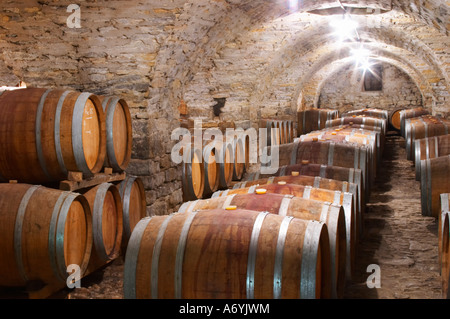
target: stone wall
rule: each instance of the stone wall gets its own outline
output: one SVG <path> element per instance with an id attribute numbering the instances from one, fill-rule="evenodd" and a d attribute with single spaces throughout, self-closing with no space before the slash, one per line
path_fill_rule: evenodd
<path id="1" fill-rule="evenodd" d="M 365 108 L 377 108 L 391 110 L 399 108 L 411 108 L 423 106 L 421 93 L 417 86 L 408 75 L 392 65 L 382 63 L 382 91 L 364 91 L 363 86 L 363 70 L 355 68 L 354 64 L 347 65 L 333 75 L 327 80 L 322 89 L 319 100 L 319 107 L 337 109 L 344 111 Z"/>
<path id="2" fill-rule="evenodd" d="M 29 86 L 73 89 L 106 95 L 119 95 L 129 102 L 133 121 L 133 151 L 128 173 L 142 177 L 146 190 L 148 215 L 166 214 L 176 210 L 182 201 L 181 167 L 171 162 L 170 153 L 175 141 L 171 141 L 171 131 L 179 126 L 180 109 L 190 118 L 201 118 L 209 122 L 222 121 L 226 127 L 233 124 L 257 125 L 259 118 L 280 117 L 295 119 L 298 100 L 306 107 L 314 107 L 320 86 L 349 56 L 335 45 L 327 17 L 307 13 L 301 10 L 324 8 L 337 4 L 332 0 L 306 1 L 300 11 L 294 12 L 288 6 L 289 1 L 257 0 L 228 1 L 194 0 L 90 0 L 80 1 L 80 28 L 70 28 L 67 24 L 71 0 L 1 0 L 0 8 L 0 85 L 13 86 L 23 79 Z M 400 105 L 410 95 L 418 106 L 421 102 L 414 87 L 405 84 L 417 83 L 427 105 L 444 114 L 449 108 L 448 73 L 450 58 L 445 49 L 449 43 L 445 21 L 447 6 L 436 0 L 426 3 L 392 0 L 392 11 L 381 16 L 379 23 L 365 23 L 360 34 L 363 41 L 367 41 L 387 63 L 401 67 L 414 81 L 404 79 L 405 86 L 395 87 L 406 92 L 404 97 L 396 101 L 394 96 L 382 96 L 386 105 Z M 349 0 L 342 3 L 357 3 L 389 9 L 391 1 Z M 212 111 L 216 98 L 227 98 L 220 117 L 215 117 Z M 379 17 L 361 17 L 361 22 L 370 22 Z M 324 95 L 320 102 L 327 104 Z"/>

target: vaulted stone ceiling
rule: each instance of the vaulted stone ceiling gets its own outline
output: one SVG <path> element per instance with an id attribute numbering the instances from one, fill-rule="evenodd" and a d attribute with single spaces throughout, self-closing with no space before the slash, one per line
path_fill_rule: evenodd
<path id="1" fill-rule="evenodd" d="M 185 16 L 188 27 L 181 32 L 183 38 L 190 38 L 188 32 L 198 33 L 189 41 L 196 44 L 193 54 L 188 58 L 186 94 L 192 106 L 212 103 L 211 96 L 216 94 L 230 97 L 235 109 L 247 110 L 250 118 L 256 119 L 261 115 L 260 108 L 267 108 L 266 115 L 291 114 L 299 108 L 298 99 L 301 94 L 305 102 L 304 107 L 314 107 L 321 84 L 349 59 L 349 48 L 356 44 L 338 45 L 329 25 L 330 17 L 343 13 L 340 3 L 359 24 L 359 42 L 371 50 L 374 58 L 395 65 L 409 75 L 421 90 L 425 105 L 438 112 L 448 112 L 448 74 L 449 65 L 448 43 L 448 4 L 443 1 L 386 1 L 300 1 L 230 1 L 211 4 L 196 2 L 189 7 L 192 13 Z M 285 112 L 273 112 L 278 108 L 285 108 Z M 194 40 L 200 32 L 202 41 Z"/>

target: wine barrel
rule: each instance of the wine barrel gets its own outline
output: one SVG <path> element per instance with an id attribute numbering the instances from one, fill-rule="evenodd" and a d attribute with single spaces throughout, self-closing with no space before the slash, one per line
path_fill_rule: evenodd
<path id="1" fill-rule="evenodd" d="M 329 239 L 327 226 L 321 222 L 280 216 L 264 212 L 237 210 L 224 212 L 223 210 L 208 210 L 186 214 L 178 213 L 167 216 L 155 216 L 142 219 L 134 230 L 127 249 L 124 268 L 124 294 L 126 299 L 181 299 L 264 299 L 329 298 L 331 294 L 331 268 Z"/>
<path id="2" fill-rule="evenodd" d="M 381 161 L 380 154 L 381 150 L 378 149 L 378 143 L 376 135 L 369 134 L 360 134 L 350 133 L 323 130 L 324 131 L 313 132 L 303 135 L 299 138 L 294 141 L 297 142 L 315 142 L 313 141 L 328 142 L 367 147 L 368 165 L 368 177 L 370 180 L 374 180 L 376 175 L 377 169 L 377 164 Z"/>
<path id="3" fill-rule="evenodd" d="M 237 181 L 241 180 L 245 171 L 245 148 L 244 141 L 238 136 L 234 136 L 234 137 L 230 142 L 231 145 L 233 150 L 233 167 L 232 180 Z"/>
<path id="4" fill-rule="evenodd" d="M 370 108 L 366 109 L 352 110 L 343 114 L 342 117 L 346 117 L 355 115 L 356 116 L 362 116 L 378 118 L 384 119 L 388 119 L 389 117 L 389 112 L 386 110 L 379 109 L 373 108 Z"/>
<path id="5" fill-rule="evenodd" d="M 85 197 L 77 193 L 52 189 L 37 185 L 0 183 L 0 240 L 2 251 L 2 255 L 0 259 L 0 286 L 11 287 L 23 287 L 32 282 L 39 282 L 45 284 L 52 284 L 65 283 L 69 275 L 67 269 L 69 265 L 78 265 L 80 269 L 80 276 L 84 275 L 90 259 L 93 239 L 92 234 L 92 219 L 90 207 Z"/>
<path id="6" fill-rule="evenodd" d="M 401 129 L 401 123 L 400 116 L 400 112 L 404 110 L 403 108 L 396 108 L 398 109 L 391 110 L 389 113 L 389 123 L 391 127 L 397 131 L 400 131 Z"/>
<path id="7" fill-rule="evenodd" d="M 447 209 L 447 211 L 442 211 L 440 220 L 439 231 L 439 254 L 440 268 L 442 288 L 442 297 L 446 299 L 450 297 L 449 285 L 450 277 L 450 241 L 449 237 L 450 229 L 449 225 L 450 217 L 450 213 Z"/>
<path id="8" fill-rule="evenodd" d="M 322 221 L 327 225 L 329 235 L 331 254 L 332 294 L 332 298 L 342 298 L 344 290 L 346 273 L 351 278 L 351 272 L 354 265 L 354 251 L 355 247 L 354 236 L 354 215 L 347 217 L 341 205 L 336 205 L 329 202 L 300 198 L 290 195 L 273 194 L 268 194 L 234 194 L 229 196 L 219 197 L 212 199 L 199 200 L 185 203 L 179 209 L 178 213 L 191 213 L 194 211 L 216 209 L 222 209 L 226 212 L 227 207 L 241 209 L 256 211 L 265 211 L 282 216 L 289 216 L 304 219 Z"/>
<path id="9" fill-rule="evenodd" d="M 210 195 L 219 189 L 220 178 L 220 174 L 219 172 L 220 168 L 220 164 L 216 161 L 216 153 L 217 151 L 215 147 L 214 143 L 209 143 L 204 145 L 202 150 L 203 154 L 203 159 L 205 176 L 204 181 L 204 191 L 202 197 L 206 197 Z"/>
<path id="10" fill-rule="evenodd" d="M 262 119 L 260 122 L 260 128 L 264 128 L 266 129 L 267 137 L 267 145 L 279 145 L 280 143 L 281 134 L 280 127 L 279 123 L 275 120 L 266 119 Z"/>
<path id="11" fill-rule="evenodd" d="M 308 109 L 310 110 L 305 110 L 297 113 L 298 129 L 298 134 L 300 135 L 308 133 L 317 130 L 327 127 L 325 125 L 327 121 L 335 119 L 339 117 L 339 113 L 337 110 L 327 109 Z"/>
<path id="12" fill-rule="evenodd" d="M 188 152 L 185 154 L 183 154 L 182 177 L 182 181 L 183 195 L 185 201 L 190 200 L 201 198 L 203 196 L 204 188 L 205 173 L 204 169 L 203 160 L 203 154 L 201 150 L 192 146 L 192 147 L 183 149 L 183 152 Z"/>
<path id="13" fill-rule="evenodd" d="M 357 186 L 359 198 L 355 200 L 355 204 L 359 202 L 358 210 L 363 216 L 365 212 L 365 204 L 366 200 L 364 195 L 365 193 L 361 170 L 357 169 L 335 166 L 331 166 L 319 164 L 310 164 L 309 161 L 303 161 L 299 164 L 289 165 L 280 167 L 276 173 L 272 175 L 263 175 L 258 171 L 249 175 L 246 181 L 251 181 L 261 179 L 269 178 L 273 176 L 288 176 L 295 172 L 300 175 L 311 176 L 316 176 L 327 179 L 332 179 L 356 184 Z"/>
<path id="14" fill-rule="evenodd" d="M 450 155 L 436 158 L 424 160 L 421 161 L 421 177 L 420 181 L 421 185 L 421 199 L 422 215 L 427 216 L 432 216 L 438 219 L 440 212 L 440 194 L 446 193 L 450 192 Z"/>
<path id="15" fill-rule="evenodd" d="M 5 91 L 1 96 L 0 109 L 0 175 L 7 180 L 17 180 L 24 183 L 36 184 L 59 181 L 66 179 L 69 171 L 82 172 L 85 177 L 91 177 L 102 169 L 106 154 L 106 143 L 105 116 L 99 98 L 91 93 L 37 88 Z"/>
<path id="16" fill-rule="evenodd" d="M 293 172 L 294 176 L 273 176 L 269 178 L 237 183 L 233 186 L 233 189 L 245 188 L 257 185 L 259 186 L 282 183 L 298 185 L 311 186 L 317 188 L 321 188 L 329 190 L 347 192 L 352 194 L 353 202 L 353 207 L 359 207 L 359 194 L 357 185 L 353 183 L 323 178 L 316 176 L 315 177 L 311 176 L 297 175 L 299 172 Z M 364 232 L 363 225 L 363 216 L 358 209 L 356 216 L 356 220 L 358 227 L 356 230 L 356 236 L 358 240 Z"/>
<path id="17" fill-rule="evenodd" d="M 412 118 L 418 117 L 424 115 L 428 115 L 429 111 L 421 107 L 417 107 L 419 108 L 407 109 L 400 111 L 400 128 L 401 136 L 405 137 L 406 120 Z"/>
<path id="18" fill-rule="evenodd" d="M 442 262 L 443 257 L 450 257 L 450 256 L 444 256 L 448 251 L 449 247 L 448 246 L 449 235 L 448 228 L 448 221 L 444 220 L 449 217 L 445 216 L 450 212 L 450 202 L 449 193 L 440 194 L 440 212 L 438 220 L 438 233 L 439 261 L 441 265 L 442 270 Z M 450 267 L 450 265 L 446 265 L 446 267 Z"/>
<path id="19" fill-rule="evenodd" d="M 111 97 L 99 96 L 99 98 L 102 103 L 102 107 L 105 113 L 106 139 L 106 157 L 105 166 L 110 167 L 117 172 L 121 172 L 125 170 L 130 162 L 132 149 L 132 125 L 130 112 L 127 102 L 122 98 L 114 96 Z"/>
<path id="20" fill-rule="evenodd" d="M 146 199 L 144 187 L 142 180 L 139 177 L 128 175 L 118 186 L 119 192 L 121 197 L 123 210 L 122 217 L 123 224 L 122 239 L 122 247 L 126 248 L 127 245 L 132 232 L 137 223 L 146 216 Z"/>
<path id="21" fill-rule="evenodd" d="M 89 204 L 92 214 L 93 244 L 93 248 L 87 271 L 89 273 L 93 272 L 118 257 L 120 253 L 123 230 L 123 209 L 122 200 L 118 189 L 113 183 L 103 183 L 86 190 L 83 194 Z"/>
<path id="22" fill-rule="evenodd" d="M 415 141 L 415 153 L 414 159 L 416 176 L 416 180 L 420 180 L 421 160 L 427 159 L 436 158 L 441 156 L 450 155 L 450 135 L 441 135 L 432 137 L 419 139 Z"/>
<path id="23" fill-rule="evenodd" d="M 291 165 L 299 163 L 304 160 L 306 160 L 314 164 L 323 164 L 331 166 L 338 166 L 350 168 L 361 169 L 366 193 L 366 198 L 368 198 L 370 191 L 370 186 L 373 182 L 373 180 L 369 180 L 369 159 L 367 147 L 363 146 L 352 145 L 336 143 L 328 141 L 307 141 L 305 142 L 300 142 L 287 144 L 274 147 L 274 151 L 279 153 L 279 166 Z"/>
<path id="24" fill-rule="evenodd" d="M 436 136 L 446 135 L 449 133 L 450 125 L 450 121 L 441 119 L 426 117 L 421 117 L 416 121 L 410 123 L 405 137 L 406 143 L 406 152 L 408 160 L 415 160 L 415 141 L 420 139 L 425 138 Z"/>
<path id="25" fill-rule="evenodd" d="M 327 121 L 325 125 L 326 128 L 335 127 L 346 124 L 364 125 L 364 128 L 367 129 L 370 127 L 374 127 L 374 129 L 379 129 L 385 136 L 387 133 L 387 128 L 388 120 L 384 119 L 368 117 L 360 116 L 352 116 L 348 117 L 344 117 L 332 120 Z"/>

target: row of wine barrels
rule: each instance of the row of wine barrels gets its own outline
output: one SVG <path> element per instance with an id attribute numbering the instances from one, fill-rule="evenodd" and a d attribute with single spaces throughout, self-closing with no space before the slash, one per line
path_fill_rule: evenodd
<path id="1" fill-rule="evenodd" d="M 358 210 L 363 215 L 365 211 L 365 189 L 364 187 L 362 173 L 360 169 L 349 168 L 336 166 L 332 166 L 320 164 L 311 164 L 308 160 L 304 160 L 299 164 L 281 166 L 275 174 L 269 175 L 263 175 L 258 171 L 249 175 L 246 179 L 246 181 L 253 181 L 255 180 L 269 178 L 273 176 L 287 176 L 295 174 L 309 176 L 320 177 L 326 179 L 331 179 L 356 184 L 358 191 L 357 198 L 354 203 L 358 205 Z"/>
<path id="2" fill-rule="evenodd" d="M 298 135 L 305 134 L 314 131 L 319 130 L 326 127 L 326 122 L 335 119 L 339 117 L 339 111 L 331 109 L 310 109 L 308 110 L 304 110 L 297 113 L 297 120 L 298 122 L 297 127 L 297 131 Z"/>
<path id="3" fill-rule="evenodd" d="M 385 119 L 389 119 L 389 111 L 380 109 L 373 108 L 369 108 L 367 109 L 361 109 L 349 111 L 342 114 L 342 117 L 353 116 L 365 116 L 369 117 Z"/>
<path id="4" fill-rule="evenodd" d="M 166 216 L 157 216 L 145 218 L 139 222 L 132 234 L 126 253 L 124 271 L 124 290 L 125 298 L 212 299 L 266 299 L 329 298 L 331 294 L 331 266 L 328 228 L 323 222 L 302 219 L 255 211 L 214 209 L 189 213 L 176 213 Z"/>
<path id="5" fill-rule="evenodd" d="M 442 156 L 450 155 L 450 135 L 446 134 L 448 135 L 443 135 L 425 138 L 419 139 L 415 141 L 414 163 L 415 167 L 416 176 L 416 180 L 420 180 L 421 160 L 436 158 Z"/>
<path id="6" fill-rule="evenodd" d="M 317 176 L 311 176 L 299 175 L 299 173 L 288 176 L 273 176 L 269 178 L 250 181 L 244 181 L 234 185 L 233 189 L 237 189 L 248 188 L 254 186 L 263 186 L 282 183 L 315 187 L 330 190 L 351 193 L 353 201 L 353 206 L 356 212 L 357 229 L 356 237 L 360 238 L 363 232 L 363 217 L 358 208 L 360 205 L 359 198 L 360 198 L 357 185 L 353 183 L 350 183 L 333 179 L 322 178 Z"/>
<path id="7" fill-rule="evenodd" d="M 400 130 L 401 136 L 405 137 L 405 132 L 406 120 L 408 119 L 430 114 L 428 110 L 427 110 L 422 107 L 418 107 L 418 108 L 407 109 L 400 111 L 399 118 L 400 116 Z"/>
<path id="8" fill-rule="evenodd" d="M 266 129 L 267 139 L 267 145 L 276 145 L 288 143 L 292 142 L 295 136 L 295 126 L 293 121 L 289 120 L 280 120 L 264 119 L 260 121 L 260 128 Z"/>
<path id="9" fill-rule="evenodd" d="M 420 181 L 422 214 L 425 216 L 432 216 L 439 219 L 440 209 L 440 194 L 446 193 L 450 192 L 450 155 L 435 158 L 423 160 L 421 162 L 421 167 L 420 171 L 421 175 Z"/>
<path id="10" fill-rule="evenodd" d="M 232 139 L 231 142 L 225 141 L 204 141 L 201 149 L 197 148 L 195 144 L 186 144 L 184 149 L 187 153 L 183 160 L 183 172 L 182 177 L 184 201 L 208 197 L 217 190 L 226 188 L 230 186 L 233 180 L 238 181 L 242 179 L 248 166 L 249 152 L 249 140 L 247 135 L 242 135 Z"/>
<path id="11" fill-rule="evenodd" d="M 279 157 L 279 166 L 291 165 L 300 163 L 306 159 L 309 163 L 352 168 L 361 170 L 367 198 L 369 194 L 370 186 L 372 182 L 369 178 L 369 159 L 368 148 L 365 146 L 346 144 L 329 141 L 320 141 L 311 141 L 299 142 L 282 145 L 275 147 L 273 151 L 278 151 Z"/>
<path id="12" fill-rule="evenodd" d="M 413 118 L 408 119 L 405 125 L 405 132 L 406 152 L 408 160 L 414 160 L 415 156 L 415 141 L 424 138 L 443 135 L 447 135 L 449 132 L 450 124 L 450 120 L 441 119 L 431 116 L 428 115 L 424 116 Z"/>
<path id="13" fill-rule="evenodd" d="M 361 125 L 361 128 L 368 129 L 378 129 L 385 135 L 387 134 L 388 124 L 388 119 L 375 118 L 363 116 L 351 116 L 349 117 L 344 117 L 328 121 L 326 123 L 325 127 L 327 128 L 336 127 L 342 125 Z"/>
<path id="14" fill-rule="evenodd" d="M 65 283 L 69 275 L 68 268 L 71 264 L 80 268 L 79 276 L 84 276 L 93 272 L 118 257 L 122 249 L 126 247 L 127 241 L 123 234 L 131 234 L 135 226 L 145 215 L 145 204 L 141 206 L 143 190 L 140 179 L 135 177 L 128 177 L 118 185 L 103 183 L 79 192 L 70 192 L 45 187 L 40 185 L 4 183 L 0 185 L 0 240 L 4 253 L 0 261 L 0 286 L 9 287 L 21 287 L 33 282 L 44 284 Z"/>
<path id="15" fill-rule="evenodd" d="M 7 91 L 0 96 L 0 181 L 16 180 L 20 182 L 33 184 L 55 182 L 66 179 L 69 171 L 82 172 L 85 177 L 91 177 L 102 169 L 106 162 L 116 170 L 123 171 L 127 166 L 131 156 L 131 121 L 126 104 L 122 99 L 113 99 L 112 103 L 105 103 L 106 116 L 99 96 L 90 93 L 56 89 L 31 88 Z"/>
<path id="16" fill-rule="evenodd" d="M 290 194 L 284 195 L 275 193 L 259 194 L 236 194 L 210 199 L 206 199 L 189 202 L 184 203 L 179 209 L 178 213 L 191 213 L 195 211 L 215 209 L 225 209 L 223 210 L 242 209 L 256 211 L 264 211 L 282 216 L 289 216 L 304 219 L 310 219 L 324 222 L 328 228 L 331 252 L 332 294 L 333 298 L 342 297 L 344 289 L 346 270 L 349 276 L 351 276 L 351 267 L 349 263 L 346 267 L 346 262 L 354 261 L 354 246 L 355 240 L 354 236 L 355 219 L 354 215 L 347 216 L 340 204 L 334 205 L 324 200 L 316 200 L 301 198 Z M 350 198 L 349 204 L 353 203 Z M 348 226 L 349 231 L 345 232 Z"/>
<path id="17" fill-rule="evenodd" d="M 324 129 L 324 130 L 313 132 L 303 135 L 296 140 L 300 142 L 328 141 L 332 143 L 337 143 L 362 146 L 366 146 L 367 150 L 369 167 L 368 174 L 369 172 L 369 179 L 373 181 L 376 175 L 378 162 L 381 160 L 380 155 L 382 151 L 379 146 L 379 140 L 376 132 L 369 131 L 365 131 L 361 133 L 354 132 L 353 130 L 345 132 L 340 129 L 330 130 Z"/>

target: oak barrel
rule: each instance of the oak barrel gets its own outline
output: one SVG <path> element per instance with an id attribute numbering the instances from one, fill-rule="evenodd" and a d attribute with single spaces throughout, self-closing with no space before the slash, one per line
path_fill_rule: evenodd
<path id="1" fill-rule="evenodd" d="M 311 109 L 307 110 L 304 110 L 297 113 L 297 123 L 298 127 L 297 130 L 297 134 L 300 135 L 325 128 L 325 127 L 327 121 L 335 119 L 339 117 L 339 113 L 337 110 L 329 109 Z"/>
<path id="2" fill-rule="evenodd" d="M 359 194 L 357 185 L 353 183 L 323 178 L 316 176 L 311 176 L 300 175 L 296 176 L 273 176 L 269 178 L 250 181 L 241 182 L 234 185 L 233 189 L 245 188 L 255 186 L 259 186 L 263 187 L 266 185 L 283 183 L 290 184 L 308 186 L 312 186 L 316 188 L 321 188 L 336 191 L 347 192 L 352 194 L 353 202 L 353 207 L 359 207 Z M 362 235 L 364 231 L 363 226 L 363 216 L 359 210 L 357 210 L 356 219 L 357 227 L 355 233 L 358 240 Z"/>
<path id="3" fill-rule="evenodd" d="M 441 214 L 439 226 L 439 257 L 441 278 L 442 288 L 442 297 L 448 299 L 450 296 L 449 286 L 450 278 L 450 240 L 449 236 L 450 230 L 449 224 L 450 220 L 449 211 L 442 211 Z"/>
<path id="4" fill-rule="evenodd" d="M 314 164 L 323 164 L 333 166 L 338 166 L 350 168 L 361 169 L 363 177 L 363 182 L 365 186 L 366 198 L 370 192 L 370 186 L 373 182 L 373 180 L 369 180 L 369 159 L 367 147 L 363 146 L 344 144 L 327 141 L 306 141 L 287 144 L 274 147 L 273 150 L 279 152 L 279 166 L 291 165 L 300 163 L 305 160 Z"/>
<path id="5" fill-rule="evenodd" d="M 450 121 L 431 117 L 421 117 L 416 121 L 411 121 L 408 127 L 407 126 L 405 141 L 406 139 L 406 147 L 407 159 L 414 161 L 415 157 L 415 141 L 419 139 L 437 136 L 445 135 L 449 133 L 450 125 Z"/>
<path id="6" fill-rule="evenodd" d="M 416 107 L 418 108 L 407 109 L 400 111 L 400 116 L 399 114 L 400 120 L 400 131 L 402 136 L 405 137 L 405 131 L 406 123 L 407 119 L 418 117 L 424 115 L 428 115 L 429 111 L 422 107 Z"/>
<path id="7" fill-rule="evenodd" d="M 119 256 L 121 247 L 123 228 L 123 209 L 122 200 L 118 189 L 113 183 L 103 183 L 86 190 L 83 194 L 89 204 L 92 214 L 93 244 L 93 248 L 88 268 L 88 272 L 92 272 L 105 265 Z"/>
<path id="8" fill-rule="evenodd" d="M 203 154 L 202 149 L 195 148 L 193 144 L 192 147 L 183 148 L 182 182 L 183 195 L 184 201 L 202 198 L 204 190 L 205 174 L 203 162 Z"/>
<path id="9" fill-rule="evenodd" d="M 440 194 L 446 193 L 450 193 L 450 155 L 440 157 L 421 161 L 421 180 L 420 178 L 421 197 L 422 215 L 427 216 L 432 216 L 438 219 L 440 212 Z"/>
<path id="10" fill-rule="evenodd" d="M 17 180 L 24 183 L 37 184 L 49 182 L 55 182 L 66 179 L 69 171 L 82 172 L 84 176 L 91 177 L 102 169 L 106 154 L 106 143 L 105 116 L 99 98 L 92 93 L 38 88 L 5 91 L 0 98 L 0 175 L 6 180 Z"/>
<path id="11" fill-rule="evenodd" d="M 253 193 L 244 193 L 194 201 L 184 203 L 180 208 L 178 212 L 182 213 L 200 210 L 219 209 L 225 209 L 228 207 L 235 207 L 239 209 L 258 211 L 265 211 L 283 216 L 291 216 L 296 218 L 318 220 L 327 224 L 329 235 L 332 258 L 332 296 L 342 298 L 345 284 L 345 279 L 346 273 L 349 279 L 354 266 L 355 248 L 355 216 L 352 210 L 349 216 L 340 204 L 333 204 L 324 200 L 316 200 L 312 198 L 302 198 L 289 194 L 263 193 L 265 194 Z M 351 206 L 351 197 L 349 202 Z"/>
<path id="12" fill-rule="evenodd" d="M 20 287 L 25 286 L 30 282 L 39 282 L 45 284 L 65 283 L 68 277 L 67 267 L 72 264 L 80 266 L 80 276 L 85 273 L 90 259 L 93 241 L 92 232 L 92 219 L 90 207 L 85 197 L 77 193 L 52 189 L 37 185 L 0 183 L 0 239 L 2 254 L 0 260 L 0 286 L 13 287 Z"/>
<path id="13" fill-rule="evenodd" d="M 366 108 L 368 109 L 364 109 L 352 110 L 347 112 L 342 115 L 342 117 L 353 116 L 353 115 L 360 116 L 372 117 L 376 118 L 387 119 L 389 118 L 389 113 L 387 110 L 372 108 Z"/>
<path id="14" fill-rule="evenodd" d="M 132 123 L 129 108 L 127 102 L 122 98 L 114 96 L 107 97 L 103 96 L 99 96 L 102 103 L 102 107 L 105 113 L 106 139 L 106 166 L 113 168 L 114 171 L 121 172 L 125 170 L 130 162 L 132 149 Z"/>
<path id="15" fill-rule="evenodd" d="M 396 131 L 400 131 L 401 129 L 401 125 L 400 112 L 404 110 L 403 108 L 396 108 L 398 109 L 391 110 L 389 113 L 389 122 L 390 126 L 396 130 Z"/>
<path id="16" fill-rule="evenodd" d="M 349 117 L 344 117 L 332 120 L 327 121 L 325 127 L 328 128 L 335 127 L 346 124 L 347 125 L 354 125 L 352 124 L 360 125 L 364 125 L 365 130 L 371 127 L 378 130 L 379 129 L 385 136 L 387 133 L 388 119 L 375 118 L 362 116 L 351 116 Z"/>
<path id="17" fill-rule="evenodd" d="M 144 186 L 140 177 L 128 175 L 118 186 L 119 191 L 122 201 L 123 212 L 122 215 L 123 224 L 122 241 L 122 246 L 126 248 L 127 245 L 132 232 L 137 223 L 146 216 L 146 199 Z"/>
<path id="18" fill-rule="evenodd" d="M 296 172 L 300 175 L 311 176 L 317 176 L 322 178 L 331 179 L 357 184 L 359 198 L 354 203 L 359 203 L 358 210 L 363 215 L 365 211 L 365 190 L 362 177 L 362 173 L 360 169 L 356 169 L 336 166 L 332 166 L 320 164 L 312 164 L 307 161 L 302 161 L 302 163 L 293 165 L 281 166 L 275 174 L 271 175 L 263 175 L 258 171 L 249 175 L 246 180 L 247 181 L 269 178 L 273 176 L 287 176 L 292 175 L 292 172 Z"/>
<path id="19" fill-rule="evenodd" d="M 447 155 L 450 155 L 450 135 L 443 135 L 439 136 L 434 136 L 432 137 L 419 139 L 415 141 L 414 161 L 416 174 L 416 180 L 420 180 L 421 160 L 434 158 Z"/>
<path id="20" fill-rule="evenodd" d="M 321 222 L 280 216 L 266 212 L 235 210 L 226 213 L 222 210 L 210 210 L 190 213 L 177 213 L 166 216 L 157 216 L 145 218 L 139 222 L 132 234 L 125 257 L 124 278 L 124 298 L 152 299 L 264 299 L 329 298 L 331 294 L 331 267 L 329 242 L 327 226 Z"/>

